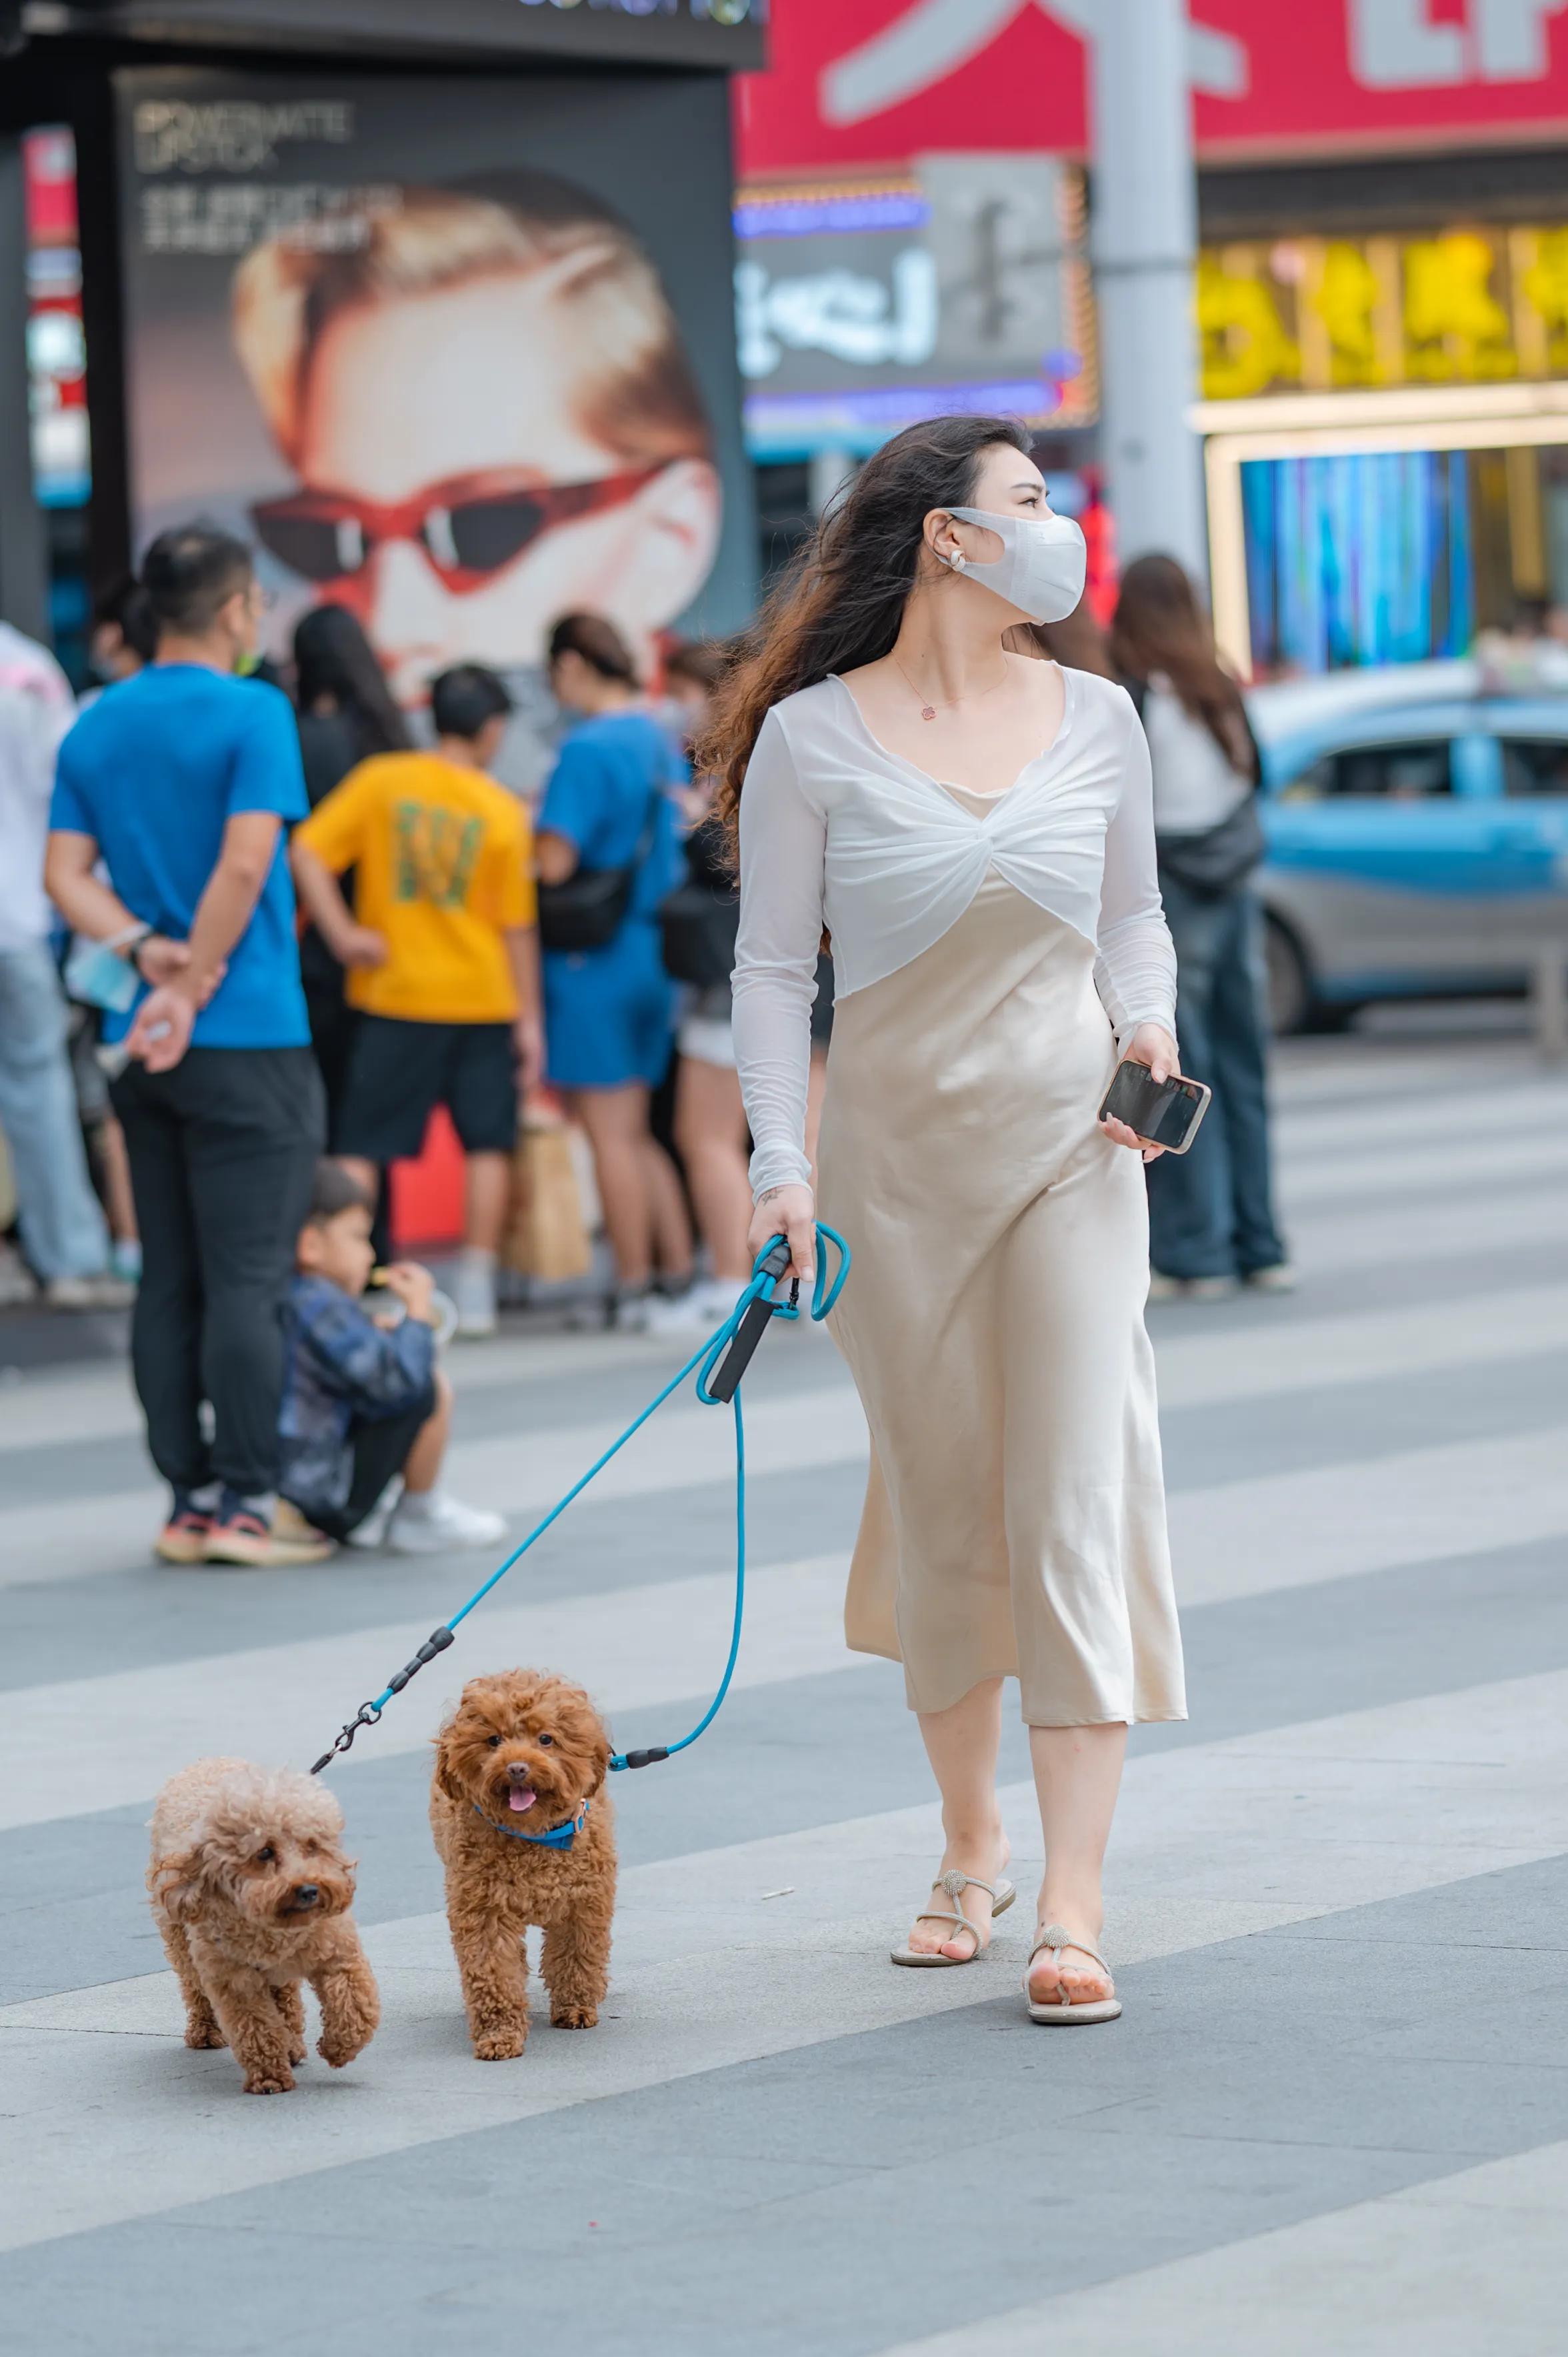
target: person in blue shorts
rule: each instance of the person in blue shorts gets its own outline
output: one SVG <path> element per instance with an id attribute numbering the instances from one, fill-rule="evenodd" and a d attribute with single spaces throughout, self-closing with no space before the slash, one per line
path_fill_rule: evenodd
<path id="1" fill-rule="evenodd" d="M 673 988 L 662 966 L 657 909 L 680 877 L 679 821 L 671 792 L 686 780 L 684 763 L 661 725 L 643 709 L 632 656 L 614 627 L 601 617 L 575 613 L 556 623 L 549 642 L 549 682 L 559 704 L 581 716 L 564 739 L 539 812 L 536 851 L 539 878 L 545 887 L 564 883 L 578 871 L 636 867 L 628 908 L 613 938 L 599 949 L 546 952 L 542 961 L 548 1075 L 590 1138 L 618 1289 L 609 1309 L 610 1322 L 633 1329 L 644 1325 L 656 1266 L 663 1282 L 680 1288 L 690 1280 L 693 1241 L 674 1164 L 650 1134 L 650 1099 L 669 1068 L 674 1023 Z"/>

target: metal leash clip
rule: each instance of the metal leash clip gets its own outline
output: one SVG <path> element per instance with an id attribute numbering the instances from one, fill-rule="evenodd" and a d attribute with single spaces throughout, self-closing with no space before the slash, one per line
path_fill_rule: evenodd
<path id="1" fill-rule="evenodd" d="M 365 1702 L 354 1719 L 345 1724 L 328 1750 L 317 1760 L 309 1772 L 313 1775 L 317 1774 L 329 1764 L 334 1756 L 349 1752 L 360 1727 L 377 1725 L 383 1713 L 372 1702 Z"/>

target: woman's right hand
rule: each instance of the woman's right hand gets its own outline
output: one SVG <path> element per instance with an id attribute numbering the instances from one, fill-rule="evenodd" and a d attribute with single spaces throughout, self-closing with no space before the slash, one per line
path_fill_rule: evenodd
<path id="1" fill-rule="evenodd" d="M 785 1236 L 790 1247 L 790 1265 L 785 1278 L 796 1278 L 807 1286 L 814 1281 L 815 1239 L 815 1204 L 811 1188 L 802 1183 L 789 1183 L 767 1190 L 756 1204 L 747 1236 L 747 1250 L 754 1263 L 778 1234 Z"/>

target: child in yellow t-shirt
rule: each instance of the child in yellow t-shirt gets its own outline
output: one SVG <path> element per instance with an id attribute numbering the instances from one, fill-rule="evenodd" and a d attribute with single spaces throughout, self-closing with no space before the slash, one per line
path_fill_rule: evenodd
<path id="1" fill-rule="evenodd" d="M 495 1265 L 505 1213 L 520 1097 L 542 1066 L 539 972 L 531 831 L 522 804 L 488 775 L 512 706 L 502 681 L 480 665 L 462 665 L 440 674 L 430 691 L 436 749 L 378 755 L 355 768 L 294 833 L 291 856 L 300 900 L 347 973 L 346 997 L 360 1013 L 335 1145 L 342 1162 L 369 1189 L 381 1165 L 420 1153 L 430 1112 L 445 1103 L 467 1155 L 466 1243 L 455 1286 L 461 1334 L 489 1334 L 496 1329 Z M 337 877 L 353 868 L 355 909 L 349 911 Z"/>

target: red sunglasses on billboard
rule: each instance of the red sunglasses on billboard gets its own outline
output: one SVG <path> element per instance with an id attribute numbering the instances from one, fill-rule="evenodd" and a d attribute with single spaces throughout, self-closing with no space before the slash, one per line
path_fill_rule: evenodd
<path id="1" fill-rule="evenodd" d="M 519 484 L 470 478 L 431 487 L 402 502 L 383 504 L 307 485 L 291 495 L 252 506 L 251 516 L 261 544 L 291 571 L 320 586 L 347 579 L 361 573 L 380 546 L 395 541 L 417 544 L 446 587 L 459 594 L 478 589 L 516 559 L 540 536 L 564 524 L 627 503 L 664 468 L 657 466 L 571 484 Z"/>

